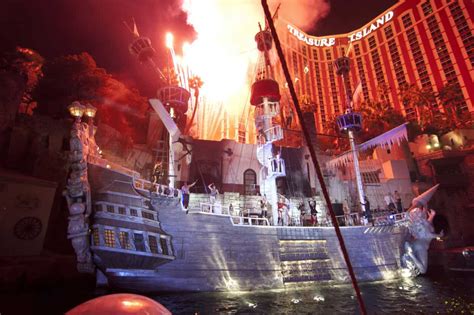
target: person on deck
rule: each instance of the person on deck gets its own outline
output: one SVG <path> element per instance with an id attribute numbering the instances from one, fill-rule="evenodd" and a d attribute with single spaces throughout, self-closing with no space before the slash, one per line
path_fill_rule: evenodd
<path id="1" fill-rule="evenodd" d="M 361 203 L 361 204 L 364 208 L 364 215 L 368 223 L 369 223 L 373 226 L 374 225 L 373 218 L 370 206 L 370 203 L 367 197 L 368 196 L 364 196 L 364 203 Z"/>
<path id="2" fill-rule="evenodd" d="M 299 203 L 298 208 L 298 209 L 300 213 L 300 225 L 303 226 L 304 226 L 304 220 L 306 213 L 306 211 L 303 200 L 302 202 Z"/>
<path id="3" fill-rule="evenodd" d="M 267 206 L 268 202 L 265 195 L 264 195 L 262 199 L 260 200 L 261 216 L 262 218 L 266 218 L 268 215 L 268 210 Z"/>
<path id="4" fill-rule="evenodd" d="M 282 221 L 283 213 L 284 209 L 283 209 L 285 205 L 284 204 L 283 200 L 280 197 L 277 204 L 278 210 L 278 218 L 277 225 L 283 225 L 283 219 Z"/>
<path id="5" fill-rule="evenodd" d="M 314 200 L 310 200 L 309 203 L 311 218 L 311 225 L 314 226 L 318 225 L 317 214 L 318 212 L 316 208 L 316 202 Z"/>
<path id="6" fill-rule="evenodd" d="M 182 197 L 182 202 L 183 206 L 186 210 L 186 214 L 188 214 L 188 209 L 190 194 L 190 188 L 192 188 L 197 182 L 197 180 L 189 186 L 187 182 L 184 182 L 183 186 L 181 187 Z"/>
<path id="7" fill-rule="evenodd" d="M 160 182 L 160 179 L 164 176 L 163 167 L 162 161 L 157 161 L 154 166 L 152 173 L 152 179 L 153 185 L 154 185 Z"/>
<path id="8" fill-rule="evenodd" d="M 217 196 L 220 193 L 214 184 L 215 183 L 211 183 L 208 187 L 210 191 L 210 204 L 213 205 L 215 204 Z"/>
<path id="9" fill-rule="evenodd" d="M 397 211 L 398 213 L 402 213 L 403 211 L 402 203 L 400 194 L 399 193 L 396 189 L 394 192 L 394 196 L 395 198 Z"/>
<path id="10" fill-rule="evenodd" d="M 395 210 L 395 206 L 393 198 L 391 193 L 389 193 L 383 197 L 387 206 L 387 210 L 390 212 L 396 211 Z"/>

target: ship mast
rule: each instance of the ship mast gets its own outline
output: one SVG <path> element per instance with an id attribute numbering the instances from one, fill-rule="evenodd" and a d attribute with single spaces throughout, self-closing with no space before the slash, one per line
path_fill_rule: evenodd
<path id="1" fill-rule="evenodd" d="M 191 94 L 185 88 L 178 86 L 178 82 L 174 71 L 175 67 L 170 62 L 168 58 L 166 75 L 160 70 L 154 61 L 155 51 L 152 46 L 149 38 L 141 36 L 138 32 L 135 21 L 133 21 L 133 29 L 126 22 L 125 24 L 135 38 L 129 46 L 129 52 L 133 55 L 142 63 L 148 64 L 159 76 L 164 85 L 158 90 L 157 94 L 159 101 L 150 99 L 150 103 L 161 119 L 166 129 L 164 137 L 165 142 L 157 144 L 157 160 L 160 160 L 163 168 L 167 170 L 167 176 L 165 175 L 169 180 L 169 185 L 174 187 L 176 175 L 175 176 L 174 158 L 173 143 L 178 140 L 181 133 L 180 130 L 184 130 L 186 126 L 186 116 L 185 114 L 188 109 L 188 102 Z M 172 45 L 172 43 L 167 42 L 167 46 Z M 162 153 L 160 157 L 159 151 Z"/>
<path id="2" fill-rule="evenodd" d="M 353 111 L 349 83 L 350 60 L 346 55 L 335 60 L 334 64 L 336 68 L 336 74 L 342 76 L 346 97 L 346 109 L 345 113 L 337 117 L 336 120 L 340 131 L 348 134 L 349 141 L 351 149 L 355 173 L 359 204 L 365 204 L 363 187 L 358 157 L 358 154 L 355 142 L 354 134 L 362 129 L 362 118 L 361 114 Z"/>
<path id="3" fill-rule="evenodd" d="M 260 171 L 260 181 L 261 193 L 265 195 L 267 200 L 272 206 L 272 216 L 274 225 L 278 225 L 278 213 L 277 207 L 278 197 L 276 181 L 277 178 L 286 176 L 285 165 L 284 161 L 280 156 L 273 144 L 276 141 L 283 139 L 283 131 L 280 125 L 274 123 L 272 118 L 279 114 L 280 108 L 279 102 L 281 98 L 278 84 L 274 79 L 274 73 L 273 68 L 270 62 L 269 51 L 272 46 L 272 35 L 268 29 L 263 30 L 259 24 L 260 31 L 256 34 L 255 39 L 260 54 L 259 67 L 256 80 L 252 85 L 250 102 L 255 108 L 255 123 L 257 131 L 257 158 L 262 167 Z"/>

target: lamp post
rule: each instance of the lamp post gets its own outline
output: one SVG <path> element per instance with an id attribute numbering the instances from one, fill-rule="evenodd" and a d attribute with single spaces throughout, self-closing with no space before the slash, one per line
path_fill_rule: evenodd
<path id="1" fill-rule="evenodd" d="M 86 107 L 79 102 L 78 101 L 74 101 L 76 102 L 71 103 L 68 107 L 69 112 L 71 116 L 75 118 L 75 123 L 80 123 L 81 119 L 82 115 L 83 116 L 86 109 Z"/>
<path id="2" fill-rule="evenodd" d="M 350 59 L 346 56 L 335 59 L 336 75 L 342 76 L 346 97 L 346 112 L 336 118 L 337 124 L 341 132 L 348 134 L 349 141 L 353 158 L 354 167 L 359 201 L 361 204 L 365 204 L 363 187 L 358 157 L 358 154 L 355 143 L 354 134 L 362 129 L 362 118 L 361 114 L 353 111 L 349 86 L 349 80 L 348 76 L 350 69 Z"/>

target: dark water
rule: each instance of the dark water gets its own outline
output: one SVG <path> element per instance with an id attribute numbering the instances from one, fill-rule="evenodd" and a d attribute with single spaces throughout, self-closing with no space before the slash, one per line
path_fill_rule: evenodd
<path id="1" fill-rule="evenodd" d="M 351 285 L 315 285 L 310 287 L 296 289 L 232 293 L 192 293 L 151 295 L 152 298 L 161 303 L 175 314 L 358 314 L 358 307 Z M 361 284 L 363 295 L 369 314 L 474 314 L 474 277 L 469 277 L 444 275 L 368 283 Z M 3 294 L 0 299 L 0 315 L 13 314 L 61 314 L 73 307 L 91 298 L 104 294 L 74 287 L 43 289 L 27 293 Z"/>

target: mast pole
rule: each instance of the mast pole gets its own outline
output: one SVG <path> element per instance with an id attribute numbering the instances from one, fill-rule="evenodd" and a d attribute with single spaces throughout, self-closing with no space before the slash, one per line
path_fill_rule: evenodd
<path id="1" fill-rule="evenodd" d="M 354 132 L 352 129 L 348 129 L 348 135 L 353 161 L 357 187 L 358 197 L 360 204 L 365 204 L 364 195 L 364 190 L 362 182 L 362 179 L 360 171 L 360 167 L 358 157 L 358 153 L 357 148 L 355 142 Z M 343 72 L 341 73 L 346 95 L 346 109 L 347 113 L 352 113 L 353 110 L 351 102 L 351 98 L 349 84 L 348 72 Z"/>
<path id="2" fill-rule="evenodd" d="M 308 147 L 318 179 L 320 183 L 324 198 L 326 202 L 335 231 L 346 263 L 359 304 L 359 307 L 362 314 L 367 314 L 365 306 L 350 260 L 335 214 L 333 210 L 330 198 L 316 154 L 315 150 L 311 144 L 309 131 L 303 122 L 303 115 L 299 103 L 283 52 L 273 21 L 268 5 L 267 0 L 261 0 L 262 5 L 265 15 L 268 24 L 275 42 L 275 46 L 279 57 L 292 99 L 300 122 L 304 137 Z"/>

